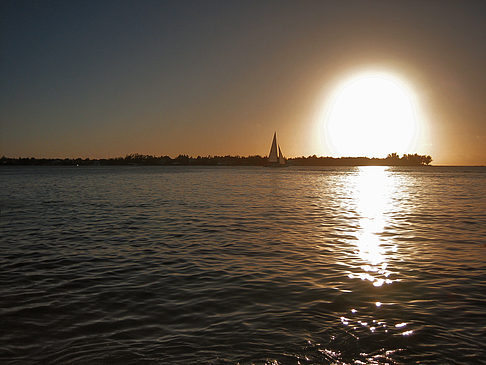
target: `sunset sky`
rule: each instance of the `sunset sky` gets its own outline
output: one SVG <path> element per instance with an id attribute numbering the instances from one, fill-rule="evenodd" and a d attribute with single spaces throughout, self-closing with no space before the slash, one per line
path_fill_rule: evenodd
<path id="1" fill-rule="evenodd" d="M 11 157 L 112 157 L 135 153 L 159 155 L 267 155 L 275 130 L 285 156 L 339 155 L 329 142 L 324 125 L 332 98 L 344 81 L 364 72 L 383 72 L 404 81 L 416 103 L 419 127 L 415 146 L 406 152 L 433 155 L 433 164 L 486 165 L 486 1 L 135 1 L 2 1 L 0 8 L 0 155 Z"/>

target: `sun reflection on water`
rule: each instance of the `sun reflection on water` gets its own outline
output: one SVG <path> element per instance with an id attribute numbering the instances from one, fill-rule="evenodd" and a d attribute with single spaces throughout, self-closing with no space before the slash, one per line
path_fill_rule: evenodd
<path id="1" fill-rule="evenodd" d="M 381 286 L 384 284 L 390 284 L 394 281 L 390 278 L 391 273 L 388 269 L 388 261 L 393 254 L 397 249 L 395 245 L 383 241 L 381 234 L 384 232 L 387 221 L 385 214 L 391 210 L 392 199 L 392 195 L 395 188 L 395 181 L 393 176 L 387 168 L 382 166 L 368 166 L 359 168 L 358 174 L 354 176 L 354 180 L 353 200 L 355 204 L 359 220 L 359 229 L 355 233 L 356 241 L 354 241 L 357 249 L 355 252 L 363 263 L 360 267 L 361 271 L 349 274 L 350 278 L 358 277 L 358 278 L 372 282 L 374 286 Z"/>
<path id="2" fill-rule="evenodd" d="M 399 254 L 396 243 L 387 232 L 393 224 L 393 219 L 404 208 L 397 205 L 404 197 L 401 191 L 404 183 L 394 171 L 386 167 L 374 167 L 368 166 L 359 168 L 355 174 L 349 176 L 348 184 L 349 188 L 349 193 L 346 207 L 355 219 L 355 230 L 348 241 L 353 249 L 352 254 L 347 261 L 347 268 L 352 267 L 348 273 L 350 279 L 359 279 L 376 287 L 383 287 L 399 280 L 399 274 L 396 265 Z M 394 336 L 409 336 L 414 334 L 414 330 L 409 328 L 409 322 L 399 320 L 388 323 L 379 313 L 389 310 L 391 303 L 382 300 L 385 296 L 383 290 L 371 291 L 371 300 L 367 303 L 356 303 L 360 310 L 353 308 L 349 309 L 338 318 L 342 326 L 348 329 L 346 333 L 352 333 L 358 339 L 369 334 L 380 336 L 387 334 Z M 394 352 L 401 350 L 387 348 L 385 354 L 378 355 L 388 359 Z"/>

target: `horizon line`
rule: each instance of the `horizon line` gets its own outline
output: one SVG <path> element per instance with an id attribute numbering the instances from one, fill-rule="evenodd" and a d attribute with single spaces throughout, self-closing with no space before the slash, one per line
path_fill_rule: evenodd
<path id="1" fill-rule="evenodd" d="M 234 155 L 229 154 L 223 155 L 215 154 L 199 155 L 195 156 L 183 153 L 180 153 L 176 155 L 158 155 L 152 154 L 130 153 L 123 156 L 99 157 L 40 157 L 32 156 L 26 157 L 20 156 L 16 157 L 12 157 L 5 155 L 1 155 L 0 159 L 38 159 L 61 160 L 96 160 L 125 158 L 133 156 L 161 158 L 168 157 L 172 159 L 175 159 L 180 156 L 185 156 L 191 158 L 197 159 L 198 157 L 203 158 L 228 157 L 233 157 L 244 158 L 255 157 L 268 158 L 268 155 L 253 154 L 243 155 L 238 154 Z M 305 156 L 304 155 L 289 157 L 284 157 L 285 159 L 308 158 L 331 158 L 335 159 L 346 158 L 356 158 L 379 159 L 386 159 L 394 153 L 390 153 L 385 157 L 354 156 L 341 156 L 337 157 L 333 156 L 316 155 L 316 154 Z M 395 155 L 400 158 L 404 156 L 412 156 L 416 155 L 421 156 L 433 156 L 426 154 L 420 154 L 416 152 L 414 153 L 405 153 L 401 155 Z"/>

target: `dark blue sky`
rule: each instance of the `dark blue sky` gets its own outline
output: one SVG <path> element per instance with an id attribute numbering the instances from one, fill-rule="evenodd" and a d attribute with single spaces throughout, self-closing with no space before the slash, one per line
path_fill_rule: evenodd
<path id="1" fill-rule="evenodd" d="M 482 1 L 292 1 L 13 1 L 3 1 L 0 6 L 0 118 L 1 126 L 0 153 L 8 156 L 65 157 L 105 157 L 137 152 L 157 155 L 266 154 L 273 132 L 277 130 L 287 155 L 330 154 L 329 148 L 316 137 L 316 117 L 339 78 L 366 68 L 382 68 L 399 75 L 412 84 L 427 117 L 428 136 L 419 153 L 432 154 L 436 163 L 486 164 L 486 158 L 486 75 L 486 3 Z"/>

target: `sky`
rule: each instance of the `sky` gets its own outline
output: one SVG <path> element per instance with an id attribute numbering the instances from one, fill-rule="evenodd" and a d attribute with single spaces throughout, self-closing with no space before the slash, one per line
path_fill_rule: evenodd
<path id="1" fill-rule="evenodd" d="M 414 92 L 423 118 L 420 141 L 413 152 L 432 155 L 434 164 L 469 165 L 486 165 L 486 1 L 249 1 L 47 1 L 1 1 L 0 6 L 0 155 L 11 157 L 114 157 L 134 153 L 157 155 L 267 155 L 275 130 L 285 156 L 334 155 L 323 135 L 323 114 L 339 82 L 355 73 L 368 70 L 384 70 L 405 80 Z"/>

